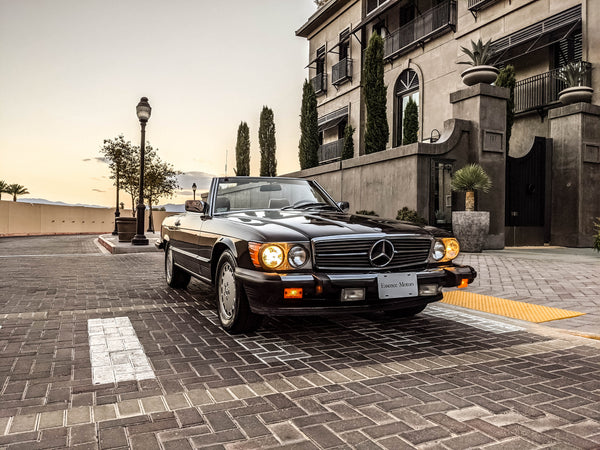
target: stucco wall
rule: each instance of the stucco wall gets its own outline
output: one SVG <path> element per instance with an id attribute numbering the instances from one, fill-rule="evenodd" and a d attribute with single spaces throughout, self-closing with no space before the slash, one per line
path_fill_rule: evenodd
<path id="1" fill-rule="evenodd" d="M 35 204 L 31 203 L 7 201 L 1 200 L 0 205 L 0 236 L 37 235 L 70 234 L 96 234 L 111 233 L 114 229 L 114 209 Z M 158 230 L 163 219 L 172 213 L 160 211 L 153 211 L 154 229 Z M 121 217 L 131 217 L 128 210 L 121 212 Z M 148 223 L 148 211 L 145 220 L 146 230 Z"/>

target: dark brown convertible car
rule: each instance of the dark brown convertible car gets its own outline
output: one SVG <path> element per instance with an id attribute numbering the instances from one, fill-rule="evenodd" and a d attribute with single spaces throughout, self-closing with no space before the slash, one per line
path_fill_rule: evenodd
<path id="1" fill-rule="evenodd" d="M 316 315 L 381 311 L 398 316 L 411 316 L 423 311 L 427 304 L 441 299 L 443 287 L 465 287 L 475 279 L 476 273 L 472 267 L 455 265 L 452 261 L 459 253 L 459 242 L 447 232 L 433 227 L 423 227 L 410 223 L 347 213 L 348 203 L 336 203 L 318 183 L 302 179 L 275 177 L 226 177 L 213 179 L 207 199 L 186 201 L 186 213 L 165 218 L 161 228 L 161 238 L 157 245 L 165 250 L 165 271 L 167 284 L 175 288 L 186 288 L 192 276 L 216 286 L 218 297 L 218 315 L 223 328 L 231 333 L 249 332 L 259 328 L 263 315 Z"/>

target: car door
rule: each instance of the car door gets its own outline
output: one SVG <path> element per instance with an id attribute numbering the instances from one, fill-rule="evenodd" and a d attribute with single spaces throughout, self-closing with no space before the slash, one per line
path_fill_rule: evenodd
<path id="1" fill-rule="evenodd" d="M 188 212 L 178 217 L 170 231 L 171 238 L 170 243 L 172 247 L 174 259 L 176 264 L 195 274 L 200 275 L 199 252 L 199 242 L 203 219 L 204 214 L 193 212 Z"/>

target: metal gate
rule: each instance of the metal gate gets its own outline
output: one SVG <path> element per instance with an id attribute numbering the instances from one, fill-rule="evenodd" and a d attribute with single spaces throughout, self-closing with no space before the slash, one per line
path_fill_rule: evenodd
<path id="1" fill-rule="evenodd" d="M 524 156 L 519 158 L 507 157 L 506 176 L 506 197 L 505 224 L 507 228 L 505 233 L 507 246 L 541 245 L 550 241 L 550 222 L 549 218 L 551 152 L 552 150 L 551 139 L 536 136 L 531 150 Z"/>

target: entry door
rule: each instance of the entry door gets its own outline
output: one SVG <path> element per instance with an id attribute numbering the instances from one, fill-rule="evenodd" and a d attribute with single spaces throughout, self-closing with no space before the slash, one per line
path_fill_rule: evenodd
<path id="1" fill-rule="evenodd" d="M 528 154 L 519 158 L 507 157 L 506 178 L 506 199 L 505 224 L 507 228 L 505 233 L 507 246 L 542 245 L 550 240 L 550 231 L 548 215 L 550 194 L 549 190 L 550 174 L 551 140 L 541 137 L 535 137 L 534 143 Z"/>
<path id="2" fill-rule="evenodd" d="M 451 229 L 452 204 L 452 193 L 450 185 L 453 168 L 452 160 L 433 160 L 431 168 L 431 188 L 430 209 L 430 224 L 442 228 Z"/>

